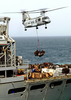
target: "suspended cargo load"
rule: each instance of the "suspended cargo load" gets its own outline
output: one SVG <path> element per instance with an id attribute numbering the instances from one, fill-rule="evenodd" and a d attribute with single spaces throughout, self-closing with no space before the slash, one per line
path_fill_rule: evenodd
<path id="1" fill-rule="evenodd" d="M 39 49 L 34 52 L 34 55 L 37 56 L 41 57 L 42 56 L 45 54 L 45 51 L 41 50 L 40 45 L 39 39 L 38 38 L 38 34 L 37 30 L 36 30 L 38 43 L 38 47 Z"/>
<path id="2" fill-rule="evenodd" d="M 37 49 L 34 53 L 35 56 L 39 56 L 40 57 L 44 55 L 45 53 L 45 51 L 41 50 L 43 51 L 39 51 Z"/>

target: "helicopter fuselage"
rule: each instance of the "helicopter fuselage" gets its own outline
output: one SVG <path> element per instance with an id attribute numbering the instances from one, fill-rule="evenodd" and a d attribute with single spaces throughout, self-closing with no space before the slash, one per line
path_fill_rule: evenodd
<path id="1" fill-rule="evenodd" d="M 43 25 L 45 25 L 51 22 L 50 18 L 47 16 L 42 16 L 38 17 L 29 19 L 26 19 L 26 21 L 23 21 L 24 27 L 26 28 L 35 27 Z"/>

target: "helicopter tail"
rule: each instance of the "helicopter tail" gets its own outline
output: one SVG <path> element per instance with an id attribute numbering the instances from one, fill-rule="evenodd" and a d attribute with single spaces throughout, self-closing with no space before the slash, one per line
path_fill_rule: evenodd
<path id="1" fill-rule="evenodd" d="M 22 17 L 23 21 L 22 19 L 23 23 L 21 24 L 24 24 L 24 22 L 31 19 L 29 15 L 27 14 L 29 13 L 22 13 L 22 15 L 23 19 Z"/>

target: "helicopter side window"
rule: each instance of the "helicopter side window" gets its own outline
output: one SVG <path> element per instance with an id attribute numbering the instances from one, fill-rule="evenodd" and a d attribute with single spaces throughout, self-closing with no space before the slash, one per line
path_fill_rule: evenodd
<path id="1" fill-rule="evenodd" d="M 44 18 L 43 16 L 42 20 L 46 19 Z"/>
<path id="2" fill-rule="evenodd" d="M 34 21 L 37 22 L 37 20 Z"/>
<path id="3" fill-rule="evenodd" d="M 37 20 L 40 21 L 40 18 Z"/>
<path id="4" fill-rule="evenodd" d="M 30 22 L 27 23 L 30 24 Z"/>
<path id="5" fill-rule="evenodd" d="M 35 22 L 33 21 L 30 23 L 33 24 Z"/>

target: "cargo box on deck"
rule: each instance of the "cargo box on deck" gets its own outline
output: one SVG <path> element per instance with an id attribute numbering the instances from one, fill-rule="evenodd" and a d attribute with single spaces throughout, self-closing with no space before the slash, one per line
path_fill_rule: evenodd
<path id="1" fill-rule="evenodd" d="M 42 78 L 42 73 L 35 73 L 35 78 L 39 78 L 38 79 Z"/>

